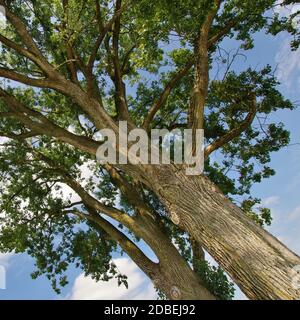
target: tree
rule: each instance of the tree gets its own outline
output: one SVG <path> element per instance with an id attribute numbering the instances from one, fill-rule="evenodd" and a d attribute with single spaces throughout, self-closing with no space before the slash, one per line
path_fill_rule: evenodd
<path id="1" fill-rule="evenodd" d="M 245 51 L 253 47 L 253 33 L 263 29 L 273 35 L 286 30 L 297 37 L 298 32 L 293 22 L 294 16 L 284 20 L 272 11 L 277 2 L 272 0 L 249 1 L 221 0 L 152 1 L 138 0 L 108 1 L 96 0 L 12 1 L 0 0 L 8 20 L 0 35 L 1 48 L 0 133 L 2 137 L 1 156 L 1 220 L 0 247 L 2 251 L 26 252 L 35 258 L 37 270 L 32 277 L 46 274 L 56 291 L 67 283 L 65 272 L 69 264 L 74 263 L 98 281 L 115 277 L 126 286 L 126 275 L 120 274 L 111 259 L 113 252 L 121 248 L 151 280 L 162 295 L 172 299 L 231 299 L 234 289 L 222 270 L 227 272 L 250 299 L 298 299 L 300 292 L 292 286 L 293 267 L 300 264 L 300 258 L 262 228 L 272 222 L 268 208 L 255 209 L 261 200 L 251 198 L 251 186 L 275 173 L 268 165 L 271 153 L 289 144 L 289 134 L 281 123 L 268 123 L 269 115 L 279 109 L 293 110 L 294 105 L 283 97 L 277 88 L 278 83 L 269 65 L 259 71 L 250 69 L 237 73 L 230 69 L 231 56 L 220 59 L 229 66 L 221 79 L 211 80 L 209 74 L 214 62 L 219 61 L 220 43 L 226 37 L 237 38 Z M 129 128 L 176 128 L 205 129 L 205 174 L 187 177 L 184 166 L 172 163 L 168 165 L 98 164 L 94 155 L 101 143 L 96 136 L 100 129 L 109 128 L 118 135 L 118 121 L 127 121 Z M 137 244 L 141 239 L 155 252 L 158 262 L 151 261 Z M 79 202 L 62 196 L 62 187 L 67 185 L 80 197 Z M 220 268 L 213 268 L 206 262 L 203 248 L 219 263 Z M 210 159 L 213 152 L 220 153 L 220 162 Z M 84 164 L 92 174 L 88 179 L 82 172 Z M 293 43 L 294 50 L 298 44 L 296 39 Z"/>

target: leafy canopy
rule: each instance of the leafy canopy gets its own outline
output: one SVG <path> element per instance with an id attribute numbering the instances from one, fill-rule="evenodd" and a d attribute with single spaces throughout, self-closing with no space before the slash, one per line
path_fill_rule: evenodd
<path id="1" fill-rule="evenodd" d="M 172 79 L 194 59 L 194 47 L 198 32 L 216 2 L 207 0 L 153 0 L 122 1 L 122 11 L 118 41 L 118 53 L 115 52 L 114 23 L 106 30 L 95 53 L 91 82 L 88 66 L 103 28 L 115 17 L 117 4 L 113 1 L 78 0 L 28 1 L 2 1 L 15 16 L 19 17 L 50 64 L 67 79 L 78 84 L 85 91 L 92 90 L 97 97 L 101 96 L 104 109 L 115 121 L 121 117 L 118 98 L 121 89 L 116 84 L 116 53 L 126 90 L 129 115 L 136 126 L 142 125 L 150 109 Z M 52 127 L 53 136 L 32 132 L 18 116 L 11 117 L 7 101 L 0 99 L 0 133 L 2 137 L 0 151 L 1 216 L 0 251 L 25 252 L 35 258 L 37 270 L 33 274 L 33 278 L 46 273 L 56 291 L 67 283 L 66 272 L 68 265 L 73 263 L 97 280 L 107 280 L 114 276 L 126 285 L 126 276 L 120 274 L 112 261 L 112 256 L 119 248 L 116 241 L 104 230 L 90 222 L 86 223 L 73 212 L 77 210 L 85 213 L 90 209 L 81 201 L 76 202 L 65 190 L 66 176 L 76 180 L 101 203 L 110 208 L 118 204 L 118 208 L 132 216 L 136 213 L 134 206 L 104 168 L 100 168 L 93 156 L 59 140 Z M 241 205 L 242 209 L 260 225 L 271 224 L 270 211 L 266 208 L 258 208 L 260 200 L 251 198 L 251 186 L 276 173 L 269 165 L 272 152 L 277 151 L 289 144 L 289 133 L 280 122 L 271 121 L 273 112 L 284 109 L 292 110 L 295 106 L 278 91 L 278 83 L 270 66 L 257 70 L 246 65 L 243 72 L 228 69 L 210 82 L 205 112 L 205 144 L 212 143 L 243 124 L 249 112 L 249 91 L 256 96 L 257 104 L 253 120 L 235 137 L 218 148 L 219 160 L 208 157 L 205 164 L 205 172 L 226 195 Z M 210 31 L 211 45 L 209 54 L 211 73 L 215 73 L 215 68 L 224 36 L 233 38 L 244 53 L 253 47 L 253 35 L 261 29 L 274 35 L 286 30 L 295 37 L 292 43 L 294 50 L 299 46 L 299 33 L 294 22 L 298 13 L 283 18 L 274 12 L 277 1 L 269 0 L 227 0 L 222 2 Z M 54 124 L 78 135 L 96 139 L 98 130 L 86 113 L 74 100 L 55 90 L 18 84 L 4 76 L 0 87 L 32 111 L 41 114 Z M 188 113 L 194 77 L 194 71 L 192 63 L 180 81 L 176 81 L 166 100 L 150 122 L 152 128 L 187 128 Z M 192 247 L 188 236 L 167 219 L 165 209 L 151 192 L 142 186 L 143 201 L 151 208 L 163 225 L 169 238 L 175 242 L 186 261 L 192 264 Z M 1 40 L 0 55 L 1 67 L 33 79 L 44 79 L 44 73 L 33 61 Z M 211 268 L 204 262 L 198 261 L 194 268 L 220 298 L 233 298 L 233 288 L 220 269 Z M 2 36 L 24 48 L 23 40 L 12 22 L 0 30 Z M 123 228 L 124 232 L 136 242 L 140 240 L 131 229 Z M 88 163 L 90 175 L 87 179 L 83 166 Z M 221 59 L 221 64 L 230 65 L 230 57 Z M 31 120 L 38 123 L 37 113 L 31 113 Z M 132 183 L 130 177 L 125 176 L 126 181 Z"/>

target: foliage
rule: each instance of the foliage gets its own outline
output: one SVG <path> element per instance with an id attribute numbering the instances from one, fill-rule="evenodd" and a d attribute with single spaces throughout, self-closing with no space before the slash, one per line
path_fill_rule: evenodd
<path id="1" fill-rule="evenodd" d="M 229 281 L 223 270 L 218 266 L 218 267 L 210 265 L 210 263 L 206 261 L 197 261 L 195 268 L 196 272 L 200 278 L 206 283 L 208 289 L 215 294 L 216 297 L 221 300 L 232 300 L 234 296 L 235 291 L 233 283 Z"/>
<path id="2" fill-rule="evenodd" d="M 111 258 L 118 248 L 107 232 L 89 222 L 84 222 L 74 214 L 74 209 L 87 213 L 87 207 L 82 203 L 76 203 L 64 188 L 66 175 L 80 182 L 91 195 L 109 208 L 116 206 L 131 216 L 137 215 L 134 206 L 106 170 L 97 165 L 94 157 L 69 144 L 59 141 L 58 127 L 80 136 L 97 140 L 98 129 L 78 103 L 58 90 L 20 85 L 5 79 L 0 86 L 31 110 L 40 114 L 28 117 L 35 123 L 41 123 L 41 114 L 57 126 L 52 131 L 53 136 L 39 134 L 23 139 L 17 137 L 28 134 L 28 127 L 17 117 L 1 116 L 0 127 L 1 144 L 0 149 L 0 181 L 1 187 L 0 204 L 1 210 L 0 251 L 26 252 L 35 258 L 37 270 L 33 274 L 34 278 L 45 273 L 56 291 L 67 283 L 65 274 L 69 264 L 74 264 L 96 280 L 108 280 L 112 277 L 117 277 L 118 281 L 127 285 L 126 276 L 119 273 Z M 209 157 L 205 163 L 205 173 L 227 196 L 240 205 L 244 212 L 260 225 L 270 225 L 272 218 L 268 208 L 257 208 L 261 200 L 251 198 L 251 187 L 276 173 L 270 166 L 271 154 L 289 145 L 289 133 L 281 122 L 274 121 L 272 116 L 277 110 L 294 110 L 294 105 L 282 96 L 278 89 L 279 84 L 270 65 L 258 70 L 249 68 L 242 71 L 230 70 L 209 84 L 205 115 L 205 140 L 208 145 L 241 124 L 249 113 L 250 93 L 257 97 L 256 118 L 244 131 L 218 150 L 218 160 Z M 176 74 L 194 58 L 194 45 L 203 22 L 216 4 L 211 0 L 158 0 L 152 1 L 136 0 L 132 2 L 122 1 L 129 6 L 121 15 L 121 31 L 119 35 L 119 59 L 122 63 L 123 81 L 127 88 L 127 101 L 129 113 L 135 125 L 141 126 L 150 108 Z M 19 17 L 48 61 L 65 78 L 73 81 L 71 67 L 75 67 L 79 90 L 88 91 L 89 87 L 85 68 L 99 36 L 99 24 L 105 25 L 114 17 L 115 2 L 98 0 L 40 1 L 0 1 L 8 6 L 12 13 Z M 273 0 L 244 0 L 225 0 L 222 4 L 210 31 L 211 39 L 233 23 L 224 35 L 235 39 L 244 54 L 254 46 L 253 37 L 256 32 L 263 30 L 274 35 L 286 30 L 295 37 L 291 45 L 295 50 L 299 44 L 299 31 L 294 23 L 298 12 L 284 18 L 271 12 L 277 2 Z M 115 121 L 119 118 L 117 96 L 119 92 L 115 85 L 113 42 L 114 30 L 110 27 L 96 53 L 92 76 L 97 97 L 101 96 L 103 107 Z M 152 128 L 186 127 L 191 94 L 194 83 L 194 70 L 192 66 L 182 79 L 175 85 L 163 107 L 156 114 L 151 124 Z M 144 186 L 137 185 L 130 177 L 124 175 L 125 180 L 134 186 L 139 198 L 154 212 L 156 218 L 187 263 L 191 263 L 193 254 L 188 235 L 167 219 L 166 210 L 153 193 Z M 200 277 L 220 299 L 231 299 L 235 290 L 222 270 L 211 266 L 205 261 L 199 261 L 196 271 Z M 5 68 L 34 79 L 45 79 L 44 75 L 34 62 L 5 45 L 0 46 L 1 68 Z M 0 34 L 24 48 L 23 40 L 10 23 Z M 210 68 L 212 73 L 223 36 L 209 47 Z M 10 109 L 0 94 L 0 113 L 8 113 Z M 91 178 L 86 179 L 81 166 L 90 162 Z M 139 239 L 132 230 L 123 230 L 136 243 Z M 284 1 L 288 4 L 294 1 Z"/>

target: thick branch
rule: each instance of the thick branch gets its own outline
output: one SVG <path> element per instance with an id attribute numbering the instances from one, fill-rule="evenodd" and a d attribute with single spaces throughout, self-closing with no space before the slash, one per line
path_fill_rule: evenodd
<path id="1" fill-rule="evenodd" d="M 109 234 L 110 237 L 120 245 L 120 246 L 128 255 L 147 275 L 151 280 L 155 274 L 158 270 L 158 265 L 149 259 L 129 238 L 110 223 L 102 217 L 98 215 L 97 211 L 96 211 L 88 207 L 89 215 L 84 214 L 78 211 L 79 210 L 74 210 L 73 213 L 78 216 L 93 223 L 95 227 L 99 227 Z"/>
<path id="2" fill-rule="evenodd" d="M 131 229 L 135 223 L 133 219 L 128 215 L 124 212 L 115 208 L 104 205 L 92 196 L 74 179 L 69 175 L 64 174 L 64 180 L 81 198 L 88 206 L 93 208 L 98 211 L 108 216 L 122 224 L 128 228 Z"/>
<path id="3" fill-rule="evenodd" d="M 52 80 L 44 78 L 42 79 L 38 79 L 30 78 L 21 74 L 15 72 L 9 69 L 3 68 L 0 67 L 0 77 L 1 77 L 15 81 L 28 85 L 43 88 L 48 88 L 54 86 L 55 83 Z"/>
<path id="4" fill-rule="evenodd" d="M 8 133 L 0 131 L 0 135 L 1 137 L 5 137 L 10 139 L 19 140 L 23 140 L 29 138 L 31 138 L 37 136 L 37 133 L 32 131 L 29 131 L 25 133 L 20 134 Z"/>
<path id="5" fill-rule="evenodd" d="M 0 0 L 0 5 L 4 6 L 6 11 L 6 15 L 8 19 L 14 27 L 19 35 L 22 41 L 29 50 L 31 53 L 35 55 L 36 56 L 29 59 L 33 58 L 32 62 L 33 61 L 38 64 L 41 69 L 48 74 L 48 75 L 53 74 L 53 68 L 48 62 L 45 58 L 25 26 L 21 19 L 14 15 L 5 4 L 4 0 Z"/>
<path id="6" fill-rule="evenodd" d="M 53 123 L 40 113 L 27 107 L 20 102 L 14 97 L 10 95 L 6 92 L 0 88 L 0 99 L 2 99 L 13 113 L 14 117 L 17 119 L 27 127 L 37 134 L 46 135 L 50 137 L 54 137 L 63 142 L 68 143 L 77 148 L 85 152 L 95 155 L 99 144 L 95 141 L 87 137 L 77 135 L 70 132 Z M 36 120 L 32 120 L 33 117 Z"/>
<path id="7" fill-rule="evenodd" d="M 34 79 L 17 73 L 11 70 L 4 68 L 0 68 L 0 77 L 3 77 L 9 79 L 28 85 L 41 88 L 50 88 L 62 93 L 75 101 L 95 124 L 98 129 L 105 128 L 110 128 L 118 132 L 117 127 L 98 101 L 90 97 L 77 85 L 67 80 L 55 70 L 54 77 L 42 79 Z"/>
<path id="8" fill-rule="evenodd" d="M 0 1 L 0 4 L 5 7 L 6 13 L 6 15 L 8 19 L 15 28 L 23 42 L 27 47 L 29 49 L 34 53 L 41 56 L 41 53 L 39 49 L 29 33 L 26 28 L 22 21 L 15 15 L 13 14 L 5 4 L 4 1 Z"/>
<path id="9" fill-rule="evenodd" d="M 4 44 L 6 46 L 14 50 L 23 56 L 35 62 L 39 62 L 40 61 L 36 55 L 30 51 L 21 46 L 17 44 L 11 40 L 0 34 L 0 42 Z"/>
<path id="10" fill-rule="evenodd" d="M 79 86 L 81 86 L 80 85 L 77 73 L 77 66 L 75 57 L 73 56 L 73 52 L 70 45 L 67 42 L 66 47 L 67 61 L 67 65 L 69 72 L 71 80 L 71 81 Z"/>
<path id="11" fill-rule="evenodd" d="M 113 181 L 132 206 L 142 215 L 147 216 L 154 217 L 154 216 L 151 209 L 147 205 L 140 196 L 138 192 L 138 188 L 129 183 L 113 166 L 109 165 L 105 165 L 104 168 L 107 170 L 111 177 Z"/>
<path id="12" fill-rule="evenodd" d="M 33 79 L 4 68 L 0 69 L 0 77 L 4 77 L 18 82 L 32 86 L 44 88 L 50 88 L 60 92 L 72 98 L 87 114 L 89 116 L 90 120 L 94 122 L 98 129 L 105 127 L 109 127 L 113 129 L 116 129 L 111 119 L 107 114 L 99 102 L 94 99 L 91 99 L 78 85 L 66 80 L 44 57 L 23 23 L 18 17 L 11 13 L 4 3 L 5 2 L 0 0 L 0 4 L 4 5 L 7 11 L 8 18 L 15 28 L 22 40 L 29 50 L 37 56 L 35 61 L 39 66 L 49 77 L 45 79 Z"/>
<path id="13" fill-rule="evenodd" d="M 195 79 L 192 99 L 190 108 L 189 113 L 189 122 L 191 127 L 195 133 L 197 129 L 203 129 L 204 125 L 204 108 L 207 94 L 208 90 L 209 78 L 209 34 L 214 19 L 218 11 L 221 1 L 219 0 L 215 0 L 214 6 L 210 13 L 207 16 L 200 30 L 198 38 L 195 45 Z"/>
<path id="14" fill-rule="evenodd" d="M 115 21 L 113 31 L 112 47 L 113 47 L 112 59 L 114 67 L 114 76 L 113 80 L 115 84 L 116 90 L 116 105 L 120 119 L 125 120 L 129 120 L 129 116 L 127 103 L 126 98 L 126 88 L 122 78 L 123 78 L 122 69 L 120 61 L 119 52 L 119 38 L 120 34 L 121 22 L 120 16 L 118 16 Z M 121 11 L 121 6 L 122 0 L 116 0 L 116 12 Z"/>

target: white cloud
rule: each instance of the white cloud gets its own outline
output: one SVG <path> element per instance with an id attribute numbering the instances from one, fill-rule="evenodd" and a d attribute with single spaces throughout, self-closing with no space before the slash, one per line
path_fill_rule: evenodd
<path id="1" fill-rule="evenodd" d="M 291 51 L 290 44 L 290 38 L 288 38 L 283 41 L 281 46 L 275 57 L 275 61 L 278 66 L 277 69 L 277 76 L 280 82 L 285 85 L 289 90 L 293 84 L 297 82 L 299 74 L 300 66 L 300 50 Z"/>
<path id="2" fill-rule="evenodd" d="M 57 183 L 56 185 L 61 188 L 57 191 L 53 189 L 52 192 L 53 196 L 59 197 L 63 196 L 61 197 L 65 200 L 69 198 L 72 203 L 80 201 L 81 199 L 75 191 L 66 184 L 62 183 Z M 63 194 L 60 194 L 61 193 Z"/>
<path id="3" fill-rule="evenodd" d="M 300 4 L 294 4 L 282 6 L 283 0 L 279 0 L 281 1 L 277 1 L 277 7 L 276 5 L 275 10 L 280 16 L 281 17 L 288 17 L 293 14 L 300 10 Z"/>
<path id="4" fill-rule="evenodd" d="M 13 257 L 14 253 L 0 253 L 0 265 L 5 267 L 9 267 L 8 266 L 11 258 Z"/>
<path id="5" fill-rule="evenodd" d="M 279 197 L 277 196 L 272 196 L 268 197 L 262 200 L 262 201 L 261 205 L 263 206 L 270 207 L 274 205 L 277 205 L 279 202 Z"/>
<path id="6" fill-rule="evenodd" d="M 290 89 L 292 85 L 300 81 L 297 71 L 300 70 L 300 50 L 291 51 L 290 43 L 292 39 L 292 37 L 285 35 L 280 37 L 278 40 L 282 42 L 281 46 L 275 57 L 275 61 L 278 65 L 277 76 L 280 82 Z M 276 3 L 279 4 L 275 7 L 275 11 L 279 14 L 280 17 L 289 17 L 300 10 L 300 4 L 295 4 L 284 6 L 279 5 L 284 1 L 281 0 Z M 293 22 L 297 25 L 299 24 L 299 15 L 294 18 Z"/>
<path id="7" fill-rule="evenodd" d="M 296 208 L 289 214 L 289 219 L 292 220 L 300 219 L 300 206 Z"/>
<path id="8" fill-rule="evenodd" d="M 77 277 L 71 290 L 71 292 L 67 297 L 68 299 L 77 300 L 126 300 L 124 299 L 133 300 L 153 300 L 157 298 L 157 296 L 152 284 L 139 269 L 134 262 L 127 258 L 119 258 L 114 260 L 114 262 L 117 266 L 120 272 L 128 276 L 128 281 L 129 287 L 127 290 L 124 285 L 119 287 L 116 279 L 113 279 L 107 282 L 96 282 L 89 277 L 86 277 L 82 274 Z"/>

